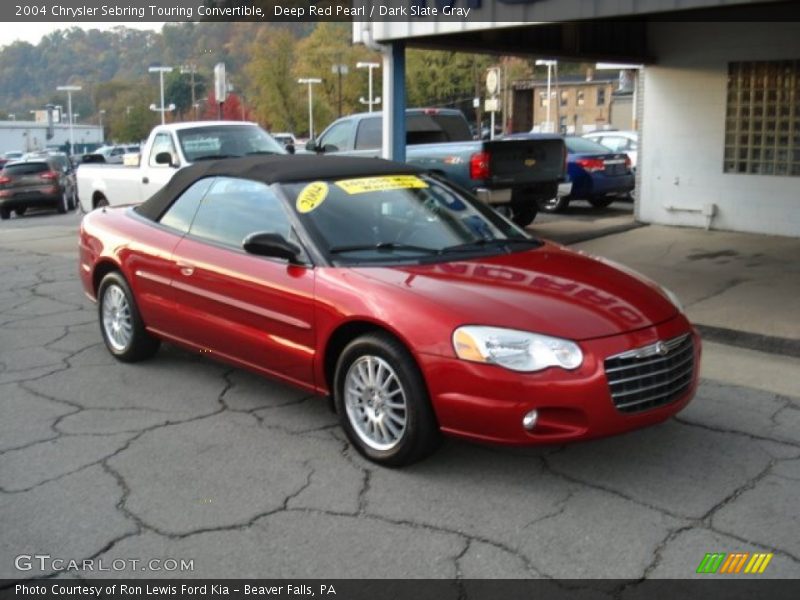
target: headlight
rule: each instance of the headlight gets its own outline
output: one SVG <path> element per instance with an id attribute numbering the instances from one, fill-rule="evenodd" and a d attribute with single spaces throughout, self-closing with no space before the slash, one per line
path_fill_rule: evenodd
<path id="1" fill-rule="evenodd" d="M 463 326 L 455 330 L 452 340 L 455 353 L 460 359 L 498 365 L 514 371 L 527 372 L 538 371 L 552 366 L 568 369 L 574 369 L 580 366 L 584 357 L 578 345 L 571 341 L 517 330 L 483 326 Z"/>

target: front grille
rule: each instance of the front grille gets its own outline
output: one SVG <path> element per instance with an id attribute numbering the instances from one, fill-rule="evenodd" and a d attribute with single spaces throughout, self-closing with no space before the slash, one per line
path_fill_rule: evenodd
<path id="1" fill-rule="evenodd" d="M 607 380 L 614 404 L 619 411 L 625 413 L 636 413 L 669 404 L 685 393 L 691 385 L 694 369 L 694 351 L 692 338 L 689 334 L 607 358 L 604 363 Z M 660 345 L 662 353 L 657 352 Z"/>

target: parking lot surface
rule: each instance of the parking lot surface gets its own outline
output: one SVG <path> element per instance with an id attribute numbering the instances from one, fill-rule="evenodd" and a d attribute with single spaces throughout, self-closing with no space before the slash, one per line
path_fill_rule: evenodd
<path id="1" fill-rule="evenodd" d="M 706 552 L 767 552 L 775 555 L 762 577 L 800 577 L 800 400 L 799 359 L 710 343 L 705 346 L 703 379 L 696 399 L 678 417 L 658 426 L 615 438 L 562 447 L 508 449 L 448 441 L 436 455 L 410 468 L 390 470 L 367 463 L 348 446 L 326 401 L 167 345 L 152 360 L 132 366 L 115 362 L 102 345 L 94 308 L 80 290 L 74 246 L 78 215 L 15 218 L 0 229 L 0 578 L 18 579 L 57 573 L 53 568 L 17 570 L 17 555 L 47 554 L 65 559 L 141 560 L 111 575 L 128 576 L 379 578 L 591 578 L 692 577 Z M 193 561 L 192 572 L 142 571 L 142 562 L 167 558 Z M 85 570 L 79 577 L 109 576 Z"/>

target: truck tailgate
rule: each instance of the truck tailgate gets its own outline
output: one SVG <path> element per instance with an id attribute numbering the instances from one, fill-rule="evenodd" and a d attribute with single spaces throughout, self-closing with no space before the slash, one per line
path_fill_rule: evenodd
<path id="1" fill-rule="evenodd" d="M 559 137 L 543 137 L 538 139 L 509 139 L 489 141 L 484 142 L 484 150 L 489 154 L 491 178 L 489 184 L 493 187 L 516 187 L 534 183 L 561 181 L 565 175 L 565 161 L 566 151 L 564 141 Z"/>

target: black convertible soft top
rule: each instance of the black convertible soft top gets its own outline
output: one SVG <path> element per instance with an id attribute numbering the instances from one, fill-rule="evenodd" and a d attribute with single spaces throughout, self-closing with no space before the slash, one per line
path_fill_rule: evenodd
<path id="1" fill-rule="evenodd" d="M 374 158 L 366 158 L 308 155 L 283 155 L 255 156 L 205 161 L 199 162 L 177 171 L 168 184 L 135 209 L 142 216 L 152 220 L 158 220 L 176 198 L 195 182 L 206 177 L 224 176 L 250 179 L 266 183 L 308 181 L 320 179 L 333 179 L 397 174 L 420 173 L 421 169 L 407 164 Z"/>

